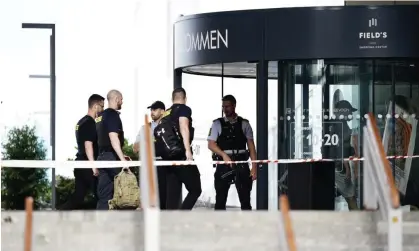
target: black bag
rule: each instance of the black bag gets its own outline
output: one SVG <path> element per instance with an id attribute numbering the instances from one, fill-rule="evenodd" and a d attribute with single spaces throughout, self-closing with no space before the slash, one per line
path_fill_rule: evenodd
<path id="1" fill-rule="evenodd" d="M 173 112 L 177 112 L 169 109 L 165 112 L 164 116 L 154 130 L 154 136 L 157 144 L 161 145 L 161 151 L 159 151 L 159 155 L 165 160 L 177 160 L 181 158 L 185 157 L 185 151 L 183 143 L 183 140 L 178 128 L 178 124 L 173 119 Z"/>

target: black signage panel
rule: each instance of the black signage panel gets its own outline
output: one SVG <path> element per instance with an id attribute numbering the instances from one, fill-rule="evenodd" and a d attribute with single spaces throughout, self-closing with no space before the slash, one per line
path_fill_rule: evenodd
<path id="1" fill-rule="evenodd" d="M 271 60 L 286 59 L 313 59 L 336 58 L 376 58 L 399 57 L 419 57 L 419 6 L 391 6 L 371 7 L 362 6 L 358 7 L 299 8 L 287 8 L 270 11 L 267 15 L 266 30 L 266 38 L 265 59 Z"/>
<path id="2" fill-rule="evenodd" d="M 412 6 L 380 6 L 374 7 L 358 6 L 291 8 L 213 13 L 182 17 L 174 26 L 174 68 L 205 64 L 269 60 L 317 59 L 344 58 L 419 58 L 419 5 Z"/>
<path id="3" fill-rule="evenodd" d="M 174 64 L 176 68 L 194 65 L 209 64 L 225 62 L 242 62 L 255 60 L 259 60 L 263 53 L 263 47 L 262 40 L 264 27 L 263 16 L 257 13 L 235 12 L 227 12 L 229 13 L 208 14 L 199 15 L 193 18 L 186 18 L 175 23 L 174 28 Z"/>

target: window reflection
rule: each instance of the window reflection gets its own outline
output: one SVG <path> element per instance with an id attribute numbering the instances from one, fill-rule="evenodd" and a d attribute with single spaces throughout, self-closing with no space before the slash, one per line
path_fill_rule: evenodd
<path id="1" fill-rule="evenodd" d="M 389 61 L 377 61 L 381 65 L 385 65 L 391 74 L 391 78 L 394 89 L 394 93 L 388 101 L 388 114 L 394 113 L 396 117 L 386 117 L 383 138 L 383 143 L 388 156 L 409 156 L 418 152 L 416 143 L 417 125 L 417 118 L 411 115 L 416 113 L 413 103 L 414 91 L 414 87 L 418 85 L 419 80 L 417 66 L 417 62 L 395 60 Z M 410 196 L 414 193 L 418 178 L 417 172 L 418 166 L 418 162 L 414 159 L 393 159 L 390 161 L 395 175 L 396 184 L 403 198 Z M 388 74 L 384 73 L 380 74 L 389 78 Z M 405 200 L 403 204 L 408 203 Z M 417 198 L 419 194 L 415 194 Z"/>
<path id="2" fill-rule="evenodd" d="M 417 118 L 411 116 L 417 112 L 417 105 L 419 74 L 416 64 L 406 61 L 374 60 L 312 60 L 310 61 L 294 61 L 286 62 L 290 77 L 287 80 L 287 92 L 285 96 L 287 100 L 287 126 L 289 150 L 289 158 L 299 159 L 316 158 L 325 158 L 342 159 L 352 157 L 358 157 L 362 156 L 361 128 L 365 123 L 365 114 L 372 111 L 376 116 L 387 155 L 411 155 L 418 152 L 419 145 L 415 147 L 417 126 Z M 345 198 L 346 206 L 350 209 L 357 209 L 362 203 L 358 197 L 361 193 L 359 172 L 362 162 L 335 160 L 337 195 Z M 390 160 L 396 172 L 396 180 L 401 193 L 405 194 L 408 180 L 419 180 L 418 171 L 410 171 L 415 168 L 419 170 L 418 162 L 409 158 L 405 159 Z M 335 142 L 328 142 L 334 135 L 339 138 Z M 327 145 L 338 148 L 326 151 Z M 393 98 L 396 104 L 393 108 Z M 395 113 L 394 119 L 390 116 Z"/>

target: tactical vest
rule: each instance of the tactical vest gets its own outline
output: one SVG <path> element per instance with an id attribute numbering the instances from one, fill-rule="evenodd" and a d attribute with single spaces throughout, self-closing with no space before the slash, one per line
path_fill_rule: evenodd
<path id="1" fill-rule="evenodd" d="M 92 119 L 92 118 L 86 115 L 77 123 L 75 133 L 77 145 L 77 149 L 78 151 L 76 156 L 80 158 L 84 158 L 87 159 L 87 156 L 85 152 L 85 146 L 84 144 L 85 142 L 81 140 L 80 131 L 79 129 L 90 119 Z M 97 146 L 97 142 L 92 142 L 93 144 L 94 156 L 96 160 L 97 154 L 98 156 L 97 150 L 98 152 Z"/>
<path id="2" fill-rule="evenodd" d="M 104 121 L 106 121 L 107 117 L 108 114 L 112 112 L 117 112 L 117 111 L 107 108 L 96 120 L 96 127 L 98 139 L 98 144 L 99 152 L 112 152 L 114 151 L 110 141 L 109 134 L 108 130 L 106 129 L 104 125 Z M 124 143 L 124 134 L 122 126 L 122 122 L 121 121 L 120 129 L 118 133 L 118 137 L 120 142 L 121 148 L 122 150 Z"/>
<path id="3" fill-rule="evenodd" d="M 221 118 L 217 119 L 221 125 L 221 133 L 217 139 L 217 144 L 220 149 L 224 151 L 229 150 L 237 151 L 242 150 L 246 150 L 247 143 L 247 139 L 243 131 L 242 126 L 243 121 L 248 121 L 241 117 L 237 117 L 236 123 L 231 123 L 225 120 L 225 118 Z"/>

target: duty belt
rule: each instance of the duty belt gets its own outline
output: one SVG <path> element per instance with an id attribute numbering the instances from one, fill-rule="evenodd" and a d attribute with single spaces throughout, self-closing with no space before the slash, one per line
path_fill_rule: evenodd
<path id="1" fill-rule="evenodd" d="M 233 161 L 243 160 L 247 160 L 250 156 L 249 155 L 249 151 L 247 150 L 224 150 L 223 152 L 227 154 L 232 160 Z M 222 157 L 214 153 L 212 155 L 212 159 L 215 161 L 219 161 L 223 160 Z M 216 167 L 216 164 L 213 164 L 213 167 Z"/>
<path id="2" fill-rule="evenodd" d="M 228 155 L 239 154 L 243 154 L 249 152 L 246 150 L 224 150 L 223 152 L 227 154 Z"/>

